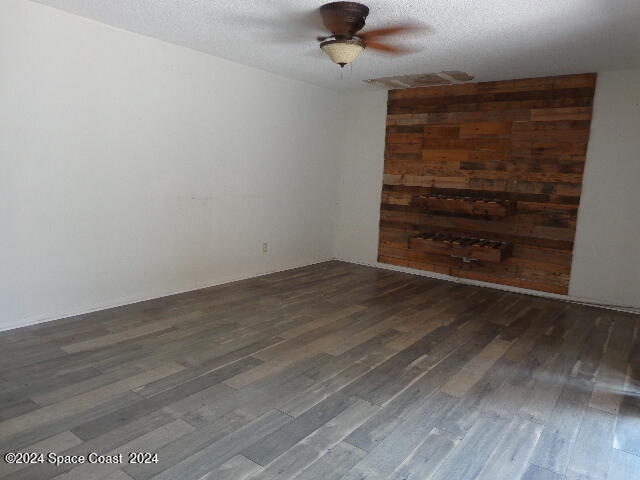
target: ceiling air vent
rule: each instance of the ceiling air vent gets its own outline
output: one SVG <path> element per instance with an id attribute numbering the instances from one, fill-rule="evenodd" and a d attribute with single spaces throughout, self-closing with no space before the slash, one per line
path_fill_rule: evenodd
<path id="1" fill-rule="evenodd" d="M 415 74 L 387 77 L 365 80 L 366 83 L 388 89 L 421 87 L 448 84 L 464 82 L 473 80 L 474 76 L 470 75 L 465 72 L 459 71 L 442 71 L 438 73 L 433 73 Z"/>

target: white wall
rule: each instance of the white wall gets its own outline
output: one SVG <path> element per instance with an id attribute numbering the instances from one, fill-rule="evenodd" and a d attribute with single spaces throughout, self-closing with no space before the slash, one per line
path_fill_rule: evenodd
<path id="1" fill-rule="evenodd" d="M 1 0 L 0 11 L 0 329 L 159 296 L 327 259 L 332 256 L 332 225 L 335 208 L 335 146 L 333 142 L 339 105 L 335 93 L 101 24 L 24 0 Z M 269 242 L 269 253 L 262 254 L 262 241 Z"/>
<path id="2" fill-rule="evenodd" d="M 580 209 L 569 293 L 574 298 L 612 305 L 640 308 L 640 190 L 640 70 L 603 73 L 599 75 L 594 108 L 594 113 Z M 386 92 L 351 94 L 343 105 L 354 112 L 349 122 L 349 141 L 344 147 L 339 173 L 338 208 L 334 250 L 336 258 L 442 278 L 451 277 L 377 263 L 379 208 L 383 166 L 386 105 Z M 503 286 L 496 287 L 510 290 L 527 291 Z M 467 283 L 484 284 L 480 282 L 463 280 Z"/>
<path id="3" fill-rule="evenodd" d="M 640 69 L 599 74 L 595 98 L 591 132 L 579 212 L 570 287 L 570 294 L 577 297 L 600 300 L 611 304 L 640 306 Z"/>
<path id="4" fill-rule="evenodd" d="M 378 232 L 384 158 L 387 100 L 387 91 L 375 91 L 363 93 L 352 93 L 345 97 L 342 104 L 345 109 L 344 118 L 346 122 L 338 173 L 337 211 L 334 240 L 334 253 L 337 258 L 360 263 L 373 264 L 377 262 Z"/>

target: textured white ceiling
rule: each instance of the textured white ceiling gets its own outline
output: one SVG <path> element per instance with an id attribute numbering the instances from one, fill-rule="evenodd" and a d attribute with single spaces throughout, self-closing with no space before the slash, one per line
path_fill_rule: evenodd
<path id="1" fill-rule="evenodd" d="M 480 81 L 622 69 L 640 66 L 640 0 L 371 0 L 365 2 L 371 9 L 365 29 L 410 20 L 419 21 L 429 27 L 421 33 L 397 39 L 397 43 L 419 49 L 417 53 L 394 58 L 367 50 L 349 67 L 342 72 L 319 49 L 315 37 L 323 32 L 307 27 L 309 13 L 325 2 L 310 0 L 270 0 L 254 1 L 230 0 L 36 0 L 42 3 L 111 25 L 296 79 L 336 89 L 375 89 L 362 81 L 366 79 L 403 74 L 437 72 L 445 70 L 461 70 L 473 75 Z"/>

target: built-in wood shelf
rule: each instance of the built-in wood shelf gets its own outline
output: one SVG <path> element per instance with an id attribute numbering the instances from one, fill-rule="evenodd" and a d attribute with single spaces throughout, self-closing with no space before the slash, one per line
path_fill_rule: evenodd
<path id="1" fill-rule="evenodd" d="M 464 196 L 433 194 L 413 196 L 412 205 L 416 206 L 432 212 L 442 212 L 456 214 L 461 214 L 496 217 L 506 217 L 515 214 L 516 210 L 516 202 L 510 200 Z"/>
<path id="2" fill-rule="evenodd" d="M 472 260 L 500 263 L 511 255 L 512 245 L 506 242 L 470 237 L 465 237 L 445 234 L 431 233 L 425 233 L 409 239 L 409 248 L 427 253 L 455 257 Z"/>

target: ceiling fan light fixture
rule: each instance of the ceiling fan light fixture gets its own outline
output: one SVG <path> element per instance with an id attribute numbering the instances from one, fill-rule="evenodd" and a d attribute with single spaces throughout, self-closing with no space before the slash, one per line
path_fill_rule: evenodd
<path id="1" fill-rule="evenodd" d="M 325 41 L 320 44 L 320 48 L 324 51 L 333 62 L 339 65 L 343 68 L 344 66 L 353 62 L 366 47 L 365 43 L 361 40 L 353 38 L 354 39 L 342 40 L 337 39 Z"/>

